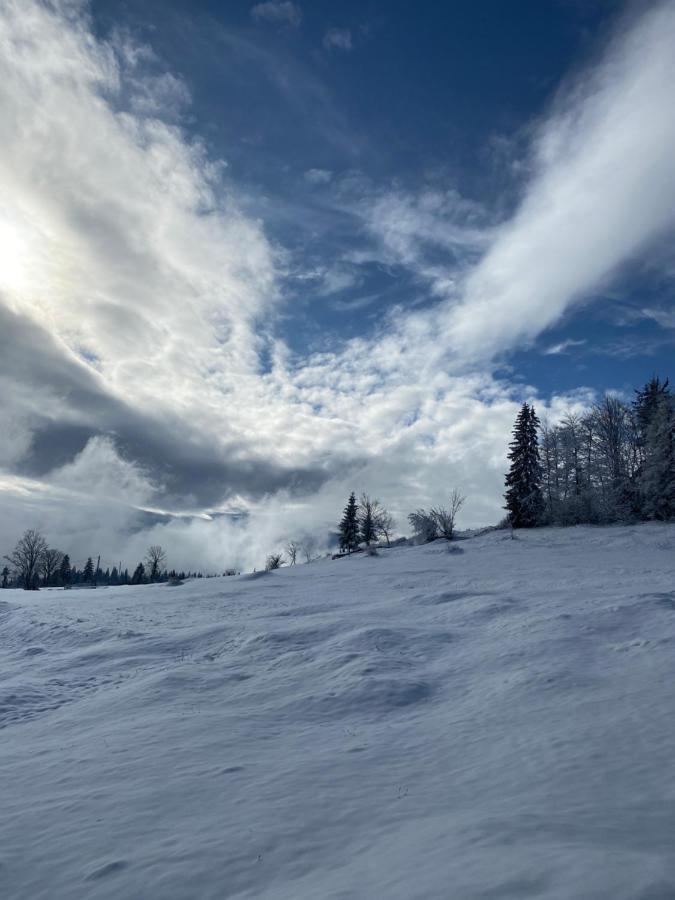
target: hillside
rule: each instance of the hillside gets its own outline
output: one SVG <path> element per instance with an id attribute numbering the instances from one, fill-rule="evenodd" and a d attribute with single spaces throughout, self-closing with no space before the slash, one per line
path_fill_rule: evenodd
<path id="1" fill-rule="evenodd" d="M 675 525 L 524 531 L 513 541 L 502 531 L 455 543 L 452 554 L 440 542 L 261 574 L 166 585 L 32 593 L 5 590 L 0 596 L 0 892 L 5 900 L 17 898 L 254 898 L 258 900 L 504 898 L 613 898 L 661 900 L 675 896 Z"/>

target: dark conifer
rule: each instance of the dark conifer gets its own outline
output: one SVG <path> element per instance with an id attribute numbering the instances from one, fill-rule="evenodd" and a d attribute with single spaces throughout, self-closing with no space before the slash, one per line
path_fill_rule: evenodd
<path id="1" fill-rule="evenodd" d="M 352 492 L 350 496 L 341 521 L 339 526 L 340 542 L 340 550 L 350 553 L 358 547 L 359 540 L 358 509 L 354 492 Z"/>
<path id="2" fill-rule="evenodd" d="M 506 488 L 505 498 L 509 521 L 515 528 L 532 527 L 542 523 L 544 504 L 541 487 L 542 473 L 539 455 L 538 436 L 539 421 L 533 408 L 524 403 L 517 417 L 513 432 L 513 438 L 508 456 L 511 466 L 505 480 Z"/>
<path id="3" fill-rule="evenodd" d="M 93 583 L 94 579 L 94 569 L 93 562 L 91 557 L 89 557 L 86 563 L 82 574 L 82 578 L 83 582 L 88 583 Z"/>
<path id="4" fill-rule="evenodd" d="M 67 553 L 63 556 L 59 570 L 59 580 L 62 585 L 67 586 L 71 584 L 72 580 L 72 573 L 69 555 Z"/>

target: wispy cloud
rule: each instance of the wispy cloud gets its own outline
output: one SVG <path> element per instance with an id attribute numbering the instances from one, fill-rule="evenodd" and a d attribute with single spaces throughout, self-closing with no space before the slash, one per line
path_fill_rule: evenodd
<path id="1" fill-rule="evenodd" d="M 458 348 L 487 356 L 532 338 L 557 320 L 569 306 L 587 296 L 620 265 L 675 222 L 675 123 L 671 87 L 675 80 L 675 3 L 664 2 L 651 9 L 625 35 L 619 35 L 595 68 L 586 72 L 562 94 L 553 112 L 540 127 L 535 148 L 534 173 L 516 215 L 503 225 L 490 251 L 467 280 L 462 302 L 447 314 L 445 326 L 449 341 Z"/>
<path id="2" fill-rule="evenodd" d="M 326 30 L 323 39 L 323 45 L 327 50 L 336 49 L 342 50 L 347 52 L 352 50 L 354 46 L 351 30 L 347 28 L 331 27 Z"/>
<path id="3" fill-rule="evenodd" d="M 542 351 L 544 355 L 560 355 L 575 347 L 579 347 L 584 345 L 587 343 L 585 339 L 567 339 L 563 341 L 549 346 Z"/>
<path id="4" fill-rule="evenodd" d="M 251 14 L 254 19 L 298 28 L 302 21 L 302 12 L 300 7 L 289 0 L 267 0 L 267 2 L 262 2 L 255 5 L 251 8 Z"/>

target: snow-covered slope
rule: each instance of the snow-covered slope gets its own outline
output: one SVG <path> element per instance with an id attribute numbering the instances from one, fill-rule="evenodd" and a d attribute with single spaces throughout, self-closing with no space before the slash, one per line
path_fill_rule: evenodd
<path id="1" fill-rule="evenodd" d="M 192 582 L 180 587 L 154 586 L 87 591 L 3 592 L 0 596 L 0 894 L 4 898 L 125 898 L 256 898 L 262 900 L 474 898 L 595 898 L 665 900 L 675 895 L 675 526 L 548 530 L 519 534 L 518 541 L 498 532 L 458 543 L 451 554 L 440 543 L 312 564 L 268 574 Z"/>

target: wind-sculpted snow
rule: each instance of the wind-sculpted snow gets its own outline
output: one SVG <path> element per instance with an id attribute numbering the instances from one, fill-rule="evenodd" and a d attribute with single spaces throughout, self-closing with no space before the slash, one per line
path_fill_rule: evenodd
<path id="1" fill-rule="evenodd" d="M 675 897 L 675 760 L 675 526 L 653 525 L 627 528 L 584 528 L 476 535 L 450 554 L 441 542 L 271 572 L 164 585 L 72 591 L 3 592 L 0 604 L 0 896 L 5 900 L 245 898 L 249 900 L 421 900 L 522 898 L 658 900 Z"/>

